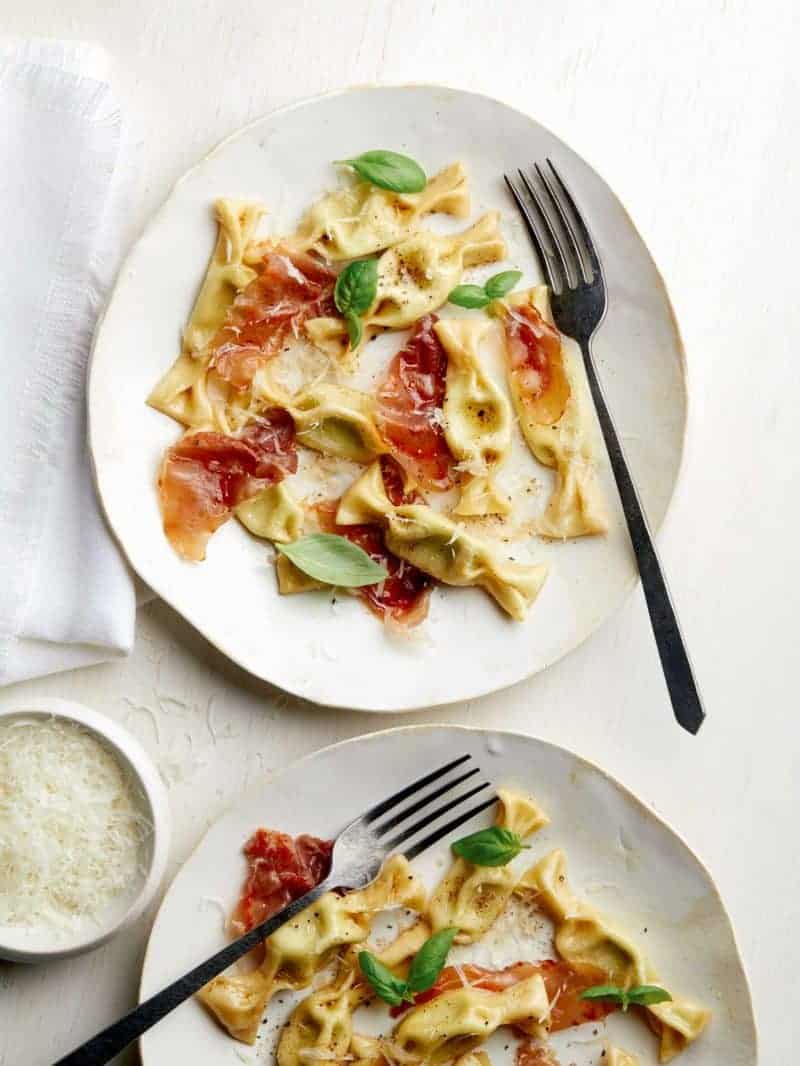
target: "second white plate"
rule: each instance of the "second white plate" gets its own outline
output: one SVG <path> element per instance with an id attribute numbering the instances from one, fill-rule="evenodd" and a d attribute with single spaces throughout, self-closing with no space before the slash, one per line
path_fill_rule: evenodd
<path id="1" fill-rule="evenodd" d="M 595 346 L 608 398 L 653 526 L 659 527 L 676 484 L 687 416 L 683 355 L 669 300 L 657 270 L 622 205 L 598 175 L 557 138 L 528 117 L 484 96 L 432 86 L 352 89 L 275 112 L 232 136 L 181 180 L 128 258 L 97 336 L 90 377 L 90 441 L 100 494 L 108 519 L 132 566 L 142 578 L 225 654 L 254 675 L 316 702 L 365 710 L 400 711 L 476 697 L 518 681 L 550 665 L 587 637 L 620 603 L 637 575 L 609 470 L 601 471 L 613 517 L 609 535 L 565 544 L 536 543 L 533 556 L 550 564 L 552 573 L 525 623 L 512 623 L 478 590 L 437 589 L 423 633 L 408 641 L 392 639 L 360 602 L 341 596 L 334 611 L 325 595 L 279 597 L 264 546 L 231 521 L 214 536 L 203 565 L 179 560 L 162 533 L 155 484 L 160 457 L 179 432 L 174 422 L 144 405 L 145 396 L 172 361 L 214 238 L 210 204 L 221 195 L 259 198 L 268 206 L 271 233 L 290 232 L 305 207 L 335 181 L 330 161 L 383 145 L 418 157 L 430 173 L 459 158 L 468 166 L 475 212 L 500 207 L 512 265 L 525 271 L 524 285 L 540 279 L 527 235 L 503 184 L 502 173 L 551 155 L 568 179 L 589 220 L 602 253 L 609 289 L 609 311 Z"/>
<path id="2" fill-rule="evenodd" d="M 730 922 L 710 874 L 680 838 L 633 795 L 598 768 L 566 750 L 528 736 L 446 726 L 418 726 L 388 731 L 334 745 L 292 765 L 218 821 L 209 831 L 170 887 L 153 928 L 143 969 L 141 999 L 152 994 L 225 944 L 224 919 L 236 902 L 246 872 L 241 846 L 258 826 L 330 837 L 353 817 L 428 771 L 469 752 L 492 783 L 531 791 L 549 815 L 552 823 L 529 840 L 533 848 L 515 860 L 523 869 L 554 848 L 564 848 L 574 888 L 644 945 L 665 984 L 711 1008 L 713 1016 L 706 1032 L 679 1058 L 680 1066 L 756 1066 L 756 1036 L 748 986 Z M 238 1063 L 271 1064 L 270 1044 L 297 997 L 280 993 L 269 1008 L 263 1043 L 254 1050 L 232 1041 L 196 1001 L 185 1004 L 142 1038 L 142 1066 L 189 1062 L 196 1066 L 234 1066 Z M 615 1014 L 607 1025 L 612 1041 L 640 1056 L 641 1066 L 656 1066 L 658 1042 L 638 1018 Z M 591 1024 L 567 1034 L 560 1061 L 578 1066 L 602 1066 L 605 1027 Z M 414 866 L 431 889 L 450 862 L 447 840 L 416 859 Z M 490 934 L 491 965 L 543 957 L 520 940 L 499 941 Z M 489 1055 L 494 1066 L 513 1066 L 515 1044 L 505 1032 L 492 1042 Z M 488 822 L 488 815 L 476 819 L 474 829 Z M 511 953 L 500 961 L 495 952 Z"/>

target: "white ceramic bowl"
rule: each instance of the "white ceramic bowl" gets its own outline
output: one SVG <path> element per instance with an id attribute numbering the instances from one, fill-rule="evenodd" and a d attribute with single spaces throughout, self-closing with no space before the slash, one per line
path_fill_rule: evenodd
<path id="1" fill-rule="evenodd" d="M 166 790 L 154 764 L 137 740 L 119 725 L 102 715 L 78 703 L 54 698 L 30 698 L 0 703 L 0 722 L 8 718 L 57 718 L 78 723 L 90 730 L 110 748 L 139 785 L 146 805 L 144 812 L 153 825 L 146 862 L 146 872 L 135 896 L 116 907 L 112 906 L 99 921 L 85 924 L 75 931 L 63 932 L 45 928 L 30 929 L 0 925 L 0 958 L 20 962 L 39 962 L 76 955 L 98 947 L 138 919 L 153 899 L 164 874 L 169 849 L 170 827 L 169 803 Z"/>

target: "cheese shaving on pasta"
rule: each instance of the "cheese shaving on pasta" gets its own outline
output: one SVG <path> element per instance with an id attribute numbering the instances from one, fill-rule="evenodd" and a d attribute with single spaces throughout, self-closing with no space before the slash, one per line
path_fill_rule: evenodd
<path id="1" fill-rule="evenodd" d="M 618 1047 L 613 1046 L 609 1046 L 605 1060 L 606 1066 L 639 1066 L 639 1060 L 637 1056 Z"/>

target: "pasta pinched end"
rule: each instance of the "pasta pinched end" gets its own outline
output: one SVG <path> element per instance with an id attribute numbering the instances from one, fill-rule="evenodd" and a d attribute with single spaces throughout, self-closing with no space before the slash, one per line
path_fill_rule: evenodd
<path id="1" fill-rule="evenodd" d="M 302 534 L 304 522 L 304 510 L 283 481 L 267 487 L 235 508 L 234 513 L 249 532 L 258 537 L 276 543 L 287 543 L 296 539 Z"/>
<path id="2" fill-rule="evenodd" d="M 353 1034 L 352 1012 L 357 1004 L 353 996 L 353 984 L 356 974 L 351 970 L 340 975 L 337 981 L 316 991 L 301 1001 L 294 1010 L 282 1031 L 277 1049 L 277 1066 L 303 1066 L 313 1058 L 333 1062 L 342 1061 L 349 1051 Z"/>

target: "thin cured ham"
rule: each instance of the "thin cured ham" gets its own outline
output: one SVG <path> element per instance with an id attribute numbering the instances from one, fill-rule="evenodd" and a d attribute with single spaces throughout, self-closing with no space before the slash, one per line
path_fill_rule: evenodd
<path id="1" fill-rule="evenodd" d="M 330 866 L 333 843 L 306 834 L 294 838 L 283 832 L 261 828 L 255 832 L 243 849 L 248 862 L 248 873 L 239 902 L 231 919 L 231 931 L 236 935 L 240 935 L 264 921 L 296 899 L 306 894 L 327 876 Z"/>
<path id="2" fill-rule="evenodd" d="M 372 559 L 386 568 L 388 575 L 381 584 L 362 587 L 358 592 L 374 613 L 405 628 L 410 628 L 420 623 L 427 616 L 430 591 L 434 583 L 432 578 L 412 565 L 398 558 L 385 547 L 382 529 L 371 524 L 345 527 L 337 527 L 337 531 L 361 547 Z"/>
<path id="3" fill-rule="evenodd" d="M 606 979 L 604 972 L 592 967 L 577 968 L 562 960 L 545 960 L 536 963 L 518 962 L 498 971 L 469 963 L 458 966 L 449 966 L 442 970 L 434 985 L 429 990 L 414 997 L 416 1005 L 426 1002 L 445 992 L 467 985 L 480 989 L 500 992 L 537 974 L 542 975 L 550 1004 L 549 1025 L 550 1031 L 557 1031 L 601 1019 L 617 1009 L 615 1005 L 607 1001 L 580 999 L 581 993 L 592 986 L 604 983 Z M 409 1008 L 408 1003 L 391 1010 L 395 1017 Z"/>
<path id="4" fill-rule="evenodd" d="M 393 358 L 377 394 L 377 422 L 396 458 L 421 485 L 444 490 L 452 483 L 452 470 L 455 460 L 445 438 L 442 410 L 446 392 L 447 355 L 434 329 L 437 317 L 431 313 L 419 321 L 407 343 Z"/>
<path id="5" fill-rule="evenodd" d="M 159 495 L 165 533 L 175 549 L 183 557 L 196 562 L 204 559 L 208 539 L 230 516 L 234 508 L 266 487 L 279 481 L 297 470 L 294 424 L 287 412 L 274 407 L 245 428 L 239 436 L 233 437 L 210 431 L 202 431 L 185 436 L 166 453 L 158 480 Z"/>
<path id="6" fill-rule="evenodd" d="M 257 370 L 282 349 L 290 336 L 297 337 L 304 322 L 309 318 L 336 314 L 332 295 L 337 275 L 316 255 L 290 250 L 279 245 L 267 251 L 257 267 L 258 276 L 238 293 L 227 313 L 224 324 L 211 342 L 211 360 L 216 372 L 236 390 L 243 390 L 249 387 Z"/>
<path id="7" fill-rule="evenodd" d="M 548 426 L 556 423 L 564 413 L 571 391 L 564 369 L 560 333 L 542 317 L 537 309 L 528 303 L 511 308 L 504 318 L 509 354 L 510 372 L 519 390 L 519 394 L 537 423 Z"/>
<path id="8" fill-rule="evenodd" d="M 338 500 L 319 505 L 315 509 L 320 526 L 324 531 L 343 535 L 362 548 L 376 562 L 387 570 L 388 577 L 378 584 L 361 587 L 355 591 L 378 617 L 407 629 L 419 624 L 427 615 L 431 590 L 435 580 L 413 565 L 398 558 L 386 547 L 382 530 L 378 525 L 365 524 L 342 526 L 337 525 L 334 518 L 338 505 Z M 387 493 L 395 506 L 418 501 L 418 494 L 406 492 L 402 471 L 390 456 L 382 456 L 381 467 Z"/>

